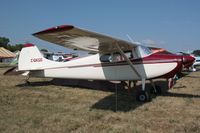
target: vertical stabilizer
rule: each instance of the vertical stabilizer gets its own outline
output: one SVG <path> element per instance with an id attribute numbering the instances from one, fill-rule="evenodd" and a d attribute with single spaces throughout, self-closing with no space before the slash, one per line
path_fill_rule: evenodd
<path id="1" fill-rule="evenodd" d="M 21 51 L 19 57 L 18 65 L 18 69 L 19 71 L 34 70 L 40 70 L 44 69 L 44 65 L 45 67 L 50 61 L 43 57 L 43 56 L 39 50 L 35 45 L 31 44 L 27 44 L 23 45 L 25 46 Z"/>

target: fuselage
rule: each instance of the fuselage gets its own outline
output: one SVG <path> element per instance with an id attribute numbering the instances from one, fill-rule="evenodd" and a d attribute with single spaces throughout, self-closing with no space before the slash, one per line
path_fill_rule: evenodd
<path id="1" fill-rule="evenodd" d="M 66 62 L 56 62 L 56 65 L 47 66 L 42 70 L 40 70 L 30 71 L 30 76 L 46 77 L 57 78 L 83 79 L 100 80 L 121 80 L 119 81 L 126 80 L 141 80 L 141 78 L 149 79 L 163 76 L 168 77 L 175 74 L 181 67 L 181 64 L 182 60 L 180 56 L 163 54 L 152 54 L 146 57 L 134 59 L 134 58 L 130 59 L 137 72 L 141 75 L 139 76 L 132 70 L 130 66 L 127 62 L 123 60 L 119 61 L 102 61 L 101 59 L 102 55 L 98 54 L 95 55 L 93 55 L 86 57 L 82 58 L 73 60 Z"/>

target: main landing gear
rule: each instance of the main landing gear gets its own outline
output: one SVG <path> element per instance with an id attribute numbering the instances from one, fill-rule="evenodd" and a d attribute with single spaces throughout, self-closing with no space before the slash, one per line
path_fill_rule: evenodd
<path id="1" fill-rule="evenodd" d="M 142 89 L 138 92 L 136 94 L 136 100 L 142 102 L 146 102 L 150 101 L 150 97 L 149 93 L 145 90 L 145 80 L 147 79 L 142 79 Z"/>
<path id="2" fill-rule="evenodd" d="M 146 79 L 142 79 L 142 89 L 138 92 L 137 92 L 136 96 L 136 100 L 142 102 L 146 102 L 151 101 L 151 97 L 149 91 L 148 92 L 145 88 L 145 83 Z M 162 91 L 160 87 L 154 84 L 155 83 L 151 80 L 150 80 L 152 87 L 150 90 L 151 93 L 157 95 L 161 95 Z"/>
<path id="3" fill-rule="evenodd" d="M 119 52 L 123 57 L 133 71 L 137 77 L 141 78 L 142 80 L 142 88 L 136 95 L 136 100 L 143 102 L 145 102 L 150 101 L 150 97 L 151 98 L 149 93 L 147 93 L 149 92 L 145 90 L 145 80 L 147 79 L 143 78 L 143 76 L 138 71 L 136 68 L 135 64 L 134 66 L 133 63 L 131 61 L 125 54 L 121 48 L 118 43 L 118 41 L 114 42 L 114 43 Z M 158 92 L 161 92 L 159 88 L 154 85 L 153 86 L 153 93 L 154 91 L 157 95 Z M 130 84 L 127 86 L 128 88 L 129 93 L 130 91 L 129 92 L 130 88 L 131 84 Z"/>

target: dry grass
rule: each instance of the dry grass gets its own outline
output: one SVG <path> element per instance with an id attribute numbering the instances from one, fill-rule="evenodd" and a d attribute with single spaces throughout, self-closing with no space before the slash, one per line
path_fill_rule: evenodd
<path id="1" fill-rule="evenodd" d="M 173 90 L 168 91 L 162 96 L 153 96 L 152 101 L 144 104 L 135 101 L 134 93 L 129 94 L 123 90 L 118 90 L 118 102 L 117 106 L 118 110 L 119 111 L 115 112 L 116 105 L 115 98 L 115 90 L 112 84 L 108 87 L 102 86 L 95 88 L 94 85 L 89 90 L 88 87 L 83 87 L 84 82 L 79 80 L 79 86 L 83 86 L 80 88 L 70 83 L 71 87 L 66 85 L 68 83 L 63 83 L 60 85 L 56 82 L 51 81 L 51 79 L 39 79 L 33 78 L 30 80 L 32 84 L 28 86 L 24 82 L 25 77 L 19 76 L 3 76 L 2 74 L 7 68 L 0 68 L 0 132 L 8 133 L 13 132 L 17 132 L 21 133 L 26 132 L 32 133 L 41 132 L 41 133 L 46 132 L 50 133 L 53 132 L 86 132 L 84 133 L 93 132 L 125 132 L 129 133 L 137 132 L 141 133 L 146 132 L 152 133 L 153 132 L 161 132 L 165 133 L 172 132 L 200 132 L 200 72 L 190 73 L 178 81 Z M 161 80 L 156 83 L 162 85 L 166 84 Z M 62 80 L 59 82 L 68 82 L 68 81 Z"/>

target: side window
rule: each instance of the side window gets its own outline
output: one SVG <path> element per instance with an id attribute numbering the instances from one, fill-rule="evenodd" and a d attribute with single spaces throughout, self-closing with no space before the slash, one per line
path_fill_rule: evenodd
<path id="1" fill-rule="evenodd" d="M 136 52 L 135 54 L 134 48 L 133 50 L 127 51 L 124 52 L 127 58 L 131 59 L 135 59 L 138 58 Z"/>
<path id="2" fill-rule="evenodd" d="M 119 53 L 117 52 L 115 53 L 109 54 L 105 54 L 100 56 L 100 61 L 103 62 L 116 62 L 125 61 L 124 57 Z M 124 55 L 125 54 L 127 58 L 131 59 L 135 59 L 140 58 L 140 52 L 138 48 L 133 48 L 132 50 L 124 51 Z"/>
<path id="3" fill-rule="evenodd" d="M 133 55 L 131 51 L 127 51 L 125 52 L 124 52 L 127 58 L 132 59 L 133 57 Z"/>
<path id="4" fill-rule="evenodd" d="M 116 62 L 123 61 L 124 60 L 122 56 L 118 53 L 112 53 L 114 54 L 109 54 L 101 55 L 100 60 L 102 62 Z"/>
<path id="5" fill-rule="evenodd" d="M 118 62 L 123 60 L 122 56 L 118 53 L 114 53 L 113 55 L 112 53 L 112 56 L 110 60 L 110 62 Z"/>
<path id="6" fill-rule="evenodd" d="M 102 62 L 110 62 L 109 59 L 110 61 L 111 55 L 109 54 L 104 54 L 106 55 L 101 55 L 100 60 Z"/>

